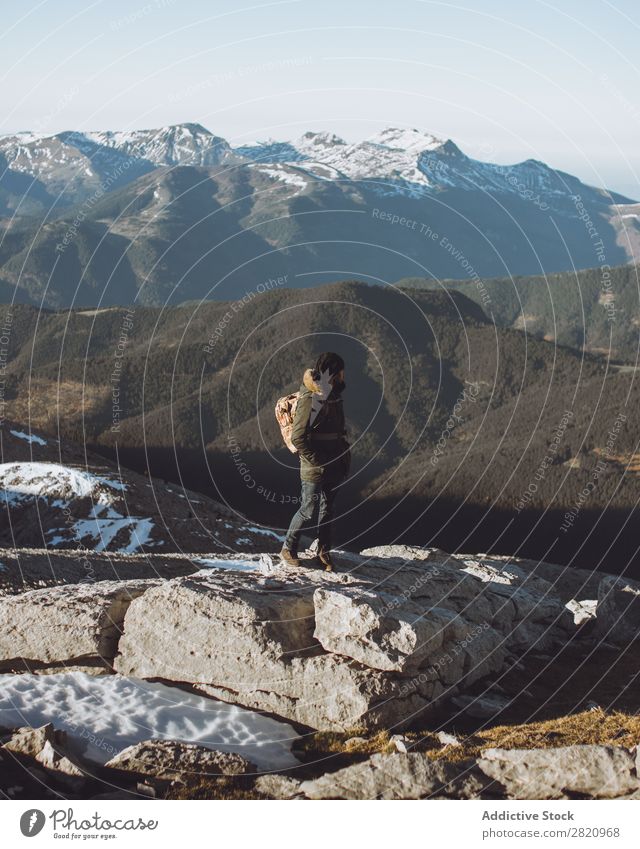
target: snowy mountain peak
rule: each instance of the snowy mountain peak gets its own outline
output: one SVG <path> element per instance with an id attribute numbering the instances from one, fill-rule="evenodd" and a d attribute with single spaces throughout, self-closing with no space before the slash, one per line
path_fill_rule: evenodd
<path id="1" fill-rule="evenodd" d="M 328 132 L 316 132 L 310 131 L 305 133 L 295 142 L 295 146 L 300 149 L 306 149 L 318 147 L 325 147 L 337 145 L 346 145 L 346 141 L 334 133 Z"/>
<path id="2" fill-rule="evenodd" d="M 413 153 L 417 153 L 438 148 L 445 144 L 442 140 L 431 134 L 422 132 L 414 128 L 403 128 L 389 127 L 366 139 L 369 143 Z"/>

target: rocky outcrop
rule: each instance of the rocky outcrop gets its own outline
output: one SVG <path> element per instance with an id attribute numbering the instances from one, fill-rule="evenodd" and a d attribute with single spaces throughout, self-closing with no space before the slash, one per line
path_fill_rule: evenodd
<path id="1" fill-rule="evenodd" d="M 470 684 L 509 671 L 523 651 L 547 651 L 565 644 L 577 631 L 577 585 L 563 586 L 564 569 L 546 564 L 544 579 L 537 563 L 499 557 L 448 555 L 438 550 L 389 545 L 357 554 L 340 553 L 337 573 L 292 568 L 270 561 L 267 569 L 257 553 L 210 561 L 216 567 L 164 579 L 110 581 L 49 587 L 0 598 L 0 669 L 49 669 L 87 665 L 98 672 L 114 668 L 123 675 L 185 682 L 218 699 L 274 714 L 319 730 L 400 729 L 421 712 L 428 712 L 452 697 L 466 698 Z M 613 581 L 614 590 L 601 593 L 596 612 L 599 628 L 624 627 L 625 639 L 635 632 L 636 590 L 607 577 L 600 584 Z M 492 716 L 501 709 L 495 699 L 483 707 L 477 696 L 469 697 L 466 712 L 485 710 Z"/>
<path id="2" fill-rule="evenodd" d="M 477 763 L 477 769 L 503 786 L 505 797 L 513 799 L 561 799 L 583 797 L 598 799 L 617 798 L 640 791 L 640 782 L 636 769 L 637 752 L 620 747 L 598 745 L 576 745 L 560 748 L 523 750 L 487 749 Z"/>
<path id="3" fill-rule="evenodd" d="M 376 754 L 365 761 L 322 776 L 314 780 L 301 782 L 300 790 L 309 799 L 346 799 L 350 800 L 447 798 L 466 799 L 479 798 L 490 782 L 480 773 L 472 768 L 472 763 L 454 764 L 443 761 L 431 761 L 422 753 L 405 754 Z"/>
<path id="4" fill-rule="evenodd" d="M 108 762 L 105 766 L 116 769 L 132 771 L 156 778 L 184 782 L 213 776 L 230 775 L 243 775 L 257 772 L 257 767 L 239 754 L 209 749 L 195 744 L 176 741 L 155 739 L 138 743 L 124 749 Z"/>
<path id="5" fill-rule="evenodd" d="M 277 566 L 270 575 L 241 571 L 215 570 L 158 584 L 131 602 L 114 666 L 121 674 L 189 682 L 217 698 L 274 713 L 320 730 L 401 726 L 416 714 L 482 677 L 507 669 L 514 653 L 535 646 L 541 648 L 561 644 L 575 631 L 573 617 L 546 581 L 517 563 L 489 558 L 452 557 L 436 550 L 397 546 L 342 556 L 341 570 L 334 574 Z"/>
<path id="6" fill-rule="evenodd" d="M 115 655 L 126 611 L 131 601 L 154 585 L 154 581 L 105 581 L 96 583 L 52 587 L 0 598 L 0 670 L 20 669 L 89 660 L 100 661 L 111 661 Z"/>
<path id="7" fill-rule="evenodd" d="M 610 576 L 604 576 L 599 583 L 597 611 L 597 633 L 600 638 L 611 643 L 624 646 L 635 639 L 640 635 L 640 584 L 627 579 Z"/>
<path id="8" fill-rule="evenodd" d="M 305 798 L 300 788 L 301 782 L 298 780 L 290 777 L 277 774 L 265 774 L 257 778 L 254 785 L 254 789 L 262 795 L 270 799 L 300 799 Z"/>
<path id="9" fill-rule="evenodd" d="M 2 748 L 8 752 L 31 759 L 41 766 L 53 772 L 58 780 L 71 789 L 76 789 L 83 785 L 85 780 L 85 772 L 82 766 L 68 750 L 66 733 L 55 729 L 50 722 L 38 728 L 24 727 L 15 730 L 3 744 Z"/>
<path id="10" fill-rule="evenodd" d="M 636 770 L 636 751 L 619 747 L 596 745 L 576 745 L 561 748 L 517 750 L 486 749 L 478 759 L 450 763 L 443 760 L 430 760 L 424 753 L 394 754 L 377 754 L 364 761 L 300 784 L 300 792 L 309 799 L 508 799 L 635 798 L 640 791 L 640 782 Z"/>

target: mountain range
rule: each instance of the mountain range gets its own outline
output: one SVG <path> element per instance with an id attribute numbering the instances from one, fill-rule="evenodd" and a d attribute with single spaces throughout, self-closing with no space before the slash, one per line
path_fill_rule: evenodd
<path id="1" fill-rule="evenodd" d="M 286 287 L 304 287 L 355 277 L 371 282 L 412 278 L 472 280 L 625 264 L 635 259 L 640 243 L 640 205 L 616 193 L 585 185 L 577 178 L 532 159 L 507 167 L 470 158 L 454 143 L 414 129 L 388 128 L 361 142 L 349 143 L 329 132 L 307 132 L 294 141 L 270 141 L 234 146 L 196 123 L 129 132 L 63 132 L 49 137 L 26 132 L 0 138 L 0 298 L 52 307 L 179 303 L 196 299 L 237 299 L 269 280 L 286 279 Z"/>
<path id="2" fill-rule="evenodd" d="M 447 280 L 435 281 L 423 278 L 408 278 L 397 282 L 396 286 L 431 290 L 444 289 L 461 292 L 474 301 L 501 326 L 517 329 L 544 340 L 603 355 L 614 360 L 636 363 L 640 341 L 639 267 L 633 263 L 609 269 L 593 268 L 541 275 L 484 279 L 480 288 L 474 281 Z"/>

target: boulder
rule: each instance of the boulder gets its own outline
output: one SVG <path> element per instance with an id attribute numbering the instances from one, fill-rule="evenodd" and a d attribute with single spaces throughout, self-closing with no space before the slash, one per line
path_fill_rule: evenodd
<path id="1" fill-rule="evenodd" d="M 111 661 L 116 652 L 126 611 L 130 603 L 157 582 L 143 581 L 109 581 L 50 587 L 0 598 L 0 671 L 58 664 L 90 659 Z"/>
<path id="2" fill-rule="evenodd" d="M 300 799 L 304 798 L 300 788 L 300 781 L 290 777 L 277 774 L 265 774 L 257 778 L 254 786 L 256 791 L 268 798 L 281 800 L 288 799 Z"/>
<path id="3" fill-rule="evenodd" d="M 281 716 L 320 730 L 402 727 L 420 711 L 431 710 L 441 698 L 454 695 L 476 680 L 508 670 L 513 655 L 528 648 L 562 644 L 575 629 L 572 615 L 552 592 L 549 582 L 519 567 L 489 558 L 450 557 L 438 551 L 402 548 L 405 555 L 413 551 L 415 559 L 398 559 L 397 547 L 391 547 L 392 556 L 343 553 L 352 571 L 331 573 L 274 564 L 267 574 L 219 569 L 157 583 L 129 604 L 114 666 L 119 673 L 144 678 L 157 677 L 191 683 L 210 696 Z"/>
<path id="4" fill-rule="evenodd" d="M 597 599 L 582 599 L 584 600 L 571 599 L 566 604 L 567 608 L 573 616 L 575 625 L 581 625 L 595 619 L 597 615 Z"/>
<path id="5" fill-rule="evenodd" d="M 2 749 L 32 759 L 47 769 L 55 772 L 57 777 L 70 787 L 77 789 L 85 783 L 85 769 L 67 750 L 67 737 L 66 732 L 55 729 L 50 722 L 38 728 L 25 727 L 15 730 L 3 744 Z"/>
<path id="6" fill-rule="evenodd" d="M 580 797 L 599 799 L 622 797 L 640 790 L 640 780 L 636 772 L 636 752 L 620 747 L 597 745 L 575 745 L 559 748 L 524 750 L 486 749 L 477 762 L 478 769 L 501 786 L 507 799 L 562 799 Z"/>
<path id="7" fill-rule="evenodd" d="M 447 553 L 439 549 L 423 547 L 414 545 L 396 544 L 371 547 L 360 551 L 361 555 L 367 558 L 388 558 L 409 561 L 433 559 L 447 559 Z"/>
<path id="8" fill-rule="evenodd" d="M 314 636 L 325 650 L 354 659 L 374 669 L 403 672 L 417 670 L 430 658 L 436 656 L 446 642 L 466 637 L 472 628 L 448 610 L 436 607 L 426 610 L 424 605 L 412 603 L 406 599 L 400 604 L 397 597 L 383 591 L 368 591 L 356 586 L 352 588 L 339 586 L 319 587 L 314 593 L 315 627 Z"/>
<path id="9" fill-rule="evenodd" d="M 225 775 L 241 775 L 257 772 L 256 766 L 239 754 L 210 749 L 196 744 L 171 740 L 151 739 L 127 747 L 106 763 L 107 767 L 140 773 L 160 779 L 176 780 L 183 783 L 205 777 Z"/>
<path id="10" fill-rule="evenodd" d="M 473 762 L 450 763 L 442 760 L 430 761 L 424 753 L 395 754 L 375 754 L 365 761 L 302 783 L 300 789 L 308 799 L 345 799 L 349 800 L 449 798 L 466 799 L 480 798 L 484 790 L 490 783 L 482 774 L 473 769 Z"/>
<path id="11" fill-rule="evenodd" d="M 383 707 L 393 695 L 393 688 L 384 675 L 325 652 L 313 638 L 314 620 L 313 596 L 316 585 L 304 575 L 295 574 L 277 580 L 248 573 L 216 573 L 168 582 L 150 590 L 129 609 L 115 667 L 119 673 L 141 677 L 160 677 L 194 683 L 204 692 L 224 700 L 283 716 L 312 727 L 341 729 L 355 725 L 379 700 Z"/>
<path id="12" fill-rule="evenodd" d="M 51 722 L 37 728 L 24 727 L 13 730 L 8 738 L 3 744 L 3 748 L 13 752 L 35 758 L 41 753 L 46 744 L 66 745 L 66 733 L 55 729 Z"/>
<path id="13" fill-rule="evenodd" d="M 612 576 L 606 576 L 600 580 L 598 592 L 598 601 L 596 611 L 596 627 L 598 636 L 603 640 L 621 646 L 625 646 L 640 635 L 640 585 L 624 578 L 616 578 Z"/>

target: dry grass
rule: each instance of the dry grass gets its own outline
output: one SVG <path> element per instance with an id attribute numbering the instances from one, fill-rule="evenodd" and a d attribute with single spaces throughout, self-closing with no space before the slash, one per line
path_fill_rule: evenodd
<path id="1" fill-rule="evenodd" d="M 184 784 L 176 782 L 169 786 L 164 798 L 173 800 L 186 799 L 213 799 L 222 800 L 257 799 L 266 798 L 253 789 L 253 778 L 241 776 L 228 776 L 223 777 L 199 778 L 195 777 Z"/>
<path id="2" fill-rule="evenodd" d="M 429 758 L 455 761 L 478 757 L 483 750 L 489 748 L 549 748 L 579 744 L 605 744 L 631 747 L 640 744 L 640 717 L 620 712 L 607 713 L 599 708 L 553 719 L 517 725 L 501 725 L 459 738 L 459 745 L 442 745 L 433 731 L 404 733 L 408 751 L 423 751 Z M 380 732 L 370 737 L 354 737 L 353 733 L 318 732 L 305 738 L 300 745 L 300 755 L 308 763 L 334 757 L 341 761 L 351 762 L 365 758 L 376 752 L 388 753 L 398 751 L 387 732 Z"/>
<path id="3" fill-rule="evenodd" d="M 423 752 L 427 758 L 434 760 L 460 761 L 479 757 L 482 751 L 489 748 L 550 748 L 579 744 L 605 744 L 630 747 L 640 744 L 640 717 L 620 712 L 607 713 L 600 708 L 544 721 L 515 725 L 502 725 L 460 738 L 460 745 L 442 745 L 433 731 L 411 732 L 404 734 L 408 751 Z M 292 775 L 301 780 L 334 771 L 367 758 L 375 753 L 392 753 L 397 751 L 389 733 L 382 731 L 370 736 L 361 733 L 317 732 L 306 736 L 300 741 L 296 752 L 303 763 L 300 768 L 291 771 Z M 252 776 L 195 778 L 186 784 L 175 783 L 168 788 L 166 799 L 262 799 L 266 797 L 254 790 Z"/>

